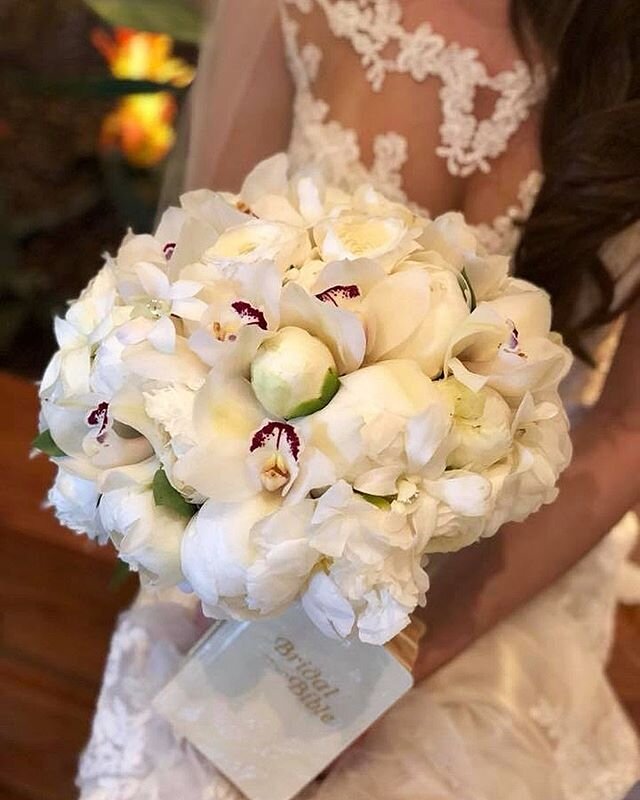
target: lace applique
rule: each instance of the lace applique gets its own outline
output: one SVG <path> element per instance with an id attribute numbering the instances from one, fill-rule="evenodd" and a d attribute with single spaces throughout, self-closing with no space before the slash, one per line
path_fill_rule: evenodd
<path id="1" fill-rule="evenodd" d="M 489 252 L 504 255 L 510 255 L 515 251 L 520 237 L 520 224 L 526 221 L 532 210 L 543 181 L 543 174 L 535 169 L 521 182 L 518 193 L 517 203 L 509 207 L 504 213 L 495 218 L 491 224 L 483 223 L 473 226 L 480 241 Z"/>
<path id="2" fill-rule="evenodd" d="M 323 54 L 316 44 L 298 42 L 299 24 L 282 7 L 282 21 L 289 64 L 296 83 L 293 122 L 289 153 L 294 168 L 315 163 L 331 182 L 352 190 L 362 183 L 370 183 L 391 199 L 406 203 L 408 199 L 403 189 L 402 170 L 409 157 L 409 146 L 406 138 L 395 132 L 377 134 L 373 141 L 373 158 L 370 168 L 363 163 L 357 132 L 331 119 L 329 104 L 313 95 L 312 86 L 317 77 Z M 389 23 L 400 26 L 397 3 L 379 2 L 346 2 L 331 3 L 326 0 L 283 0 L 303 13 L 310 13 L 315 1 L 321 4 L 332 23 L 334 33 L 354 37 L 365 68 L 371 67 L 366 41 L 388 42 L 399 33 L 389 34 Z M 407 37 L 397 56 L 398 70 L 422 81 L 429 73 L 426 66 L 443 48 L 450 54 L 451 64 L 446 73 L 458 92 L 463 82 L 460 76 L 486 72 L 477 59 L 477 52 L 452 45 L 445 48 L 440 38 L 422 26 Z M 517 202 L 491 223 L 475 226 L 478 237 L 490 253 L 511 254 L 515 249 L 519 236 L 518 222 L 527 219 L 542 182 L 542 174 L 534 170 L 521 182 Z M 472 116 L 473 92 L 463 104 L 469 102 L 469 119 L 463 119 L 456 113 L 445 115 L 446 141 L 462 153 L 464 146 L 459 144 L 463 131 L 476 130 L 486 152 L 497 155 L 507 146 L 498 147 L 496 132 L 489 120 L 478 122 Z M 517 63 L 513 70 L 490 79 L 503 87 L 505 93 L 496 106 L 503 120 L 510 116 L 504 110 L 520 92 L 517 87 L 527 82 Z M 376 70 L 382 70 L 382 77 L 391 70 L 388 61 L 382 58 L 379 47 L 376 51 Z M 459 104 L 444 85 L 442 93 L 444 107 L 454 109 Z M 530 74 L 526 80 L 533 86 Z M 428 210 L 417 208 L 427 215 Z"/>
<path id="3" fill-rule="evenodd" d="M 466 177 L 477 171 L 490 172 L 490 159 L 495 159 L 505 151 L 511 137 L 528 115 L 531 107 L 541 99 L 545 89 L 544 72 L 540 66 L 531 72 L 523 61 L 516 61 L 511 69 L 490 76 L 475 49 L 462 47 L 455 43 L 448 43 L 425 22 L 411 32 L 402 26 L 402 9 L 397 0 L 314 0 L 324 12 L 331 31 L 336 37 L 348 40 L 359 58 L 374 92 L 381 92 L 387 74 L 408 74 L 419 83 L 433 76 L 443 82 L 440 93 L 444 120 L 440 128 L 442 144 L 435 152 L 446 160 L 450 174 Z M 474 114 L 475 95 L 479 87 L 494 91 L 498 96 L 493 112 L 489 118 L 478 120 Z M 314 5 L 310 0 L 284 0 L 284 4 L 294 5 L 301 13 L 309 13 Z M 307 90 L 315 77 L 306 73 L 303 79 Z M 294 77 L 301 78 L 298 71 L 294 69 Z"/>
<path id="4" fill-rule="evenodd" d="M 287 16 L 283 16 L 283 26 L 288 47 L 289 60 L 294 74 L 298 76 L 298 89 L 294 103 L 294 118 L 289 153 L 293 167 L 311 164 L 317 164 L 330 181 L 353 189 L 363 183 L 371 183 L 391 199 L 406 201 L 406 196 L 402 188 L 402 178 L 401 171 L 408 157 L 408 147 L 406 138 L 393 132 L 376 135 L 373 144 L 373 160 L 370 170 L 363 164 L 357 133 L 342 126 L 339 122 L 329 119 L 329 107 L 326 102 L 313 96 L 310 86 L 316 76 L 322 55 L 318 47 L 310 42 L 299 48 L 297 42 L 298 24 Z"/>
<path id="5" fill-rule="evenodd" d="M 625 797 L 637 778 L 635 763 L 637 754 L 633 732 L 628 731 L 626 736 L 621 735 L 623 715 L 619 708 L 613 704 L 609 707 L 609 713 L 599 719 L 596 729 L 589 732 L 588 740 L 585 740 L 585 732 L 568 722 L 563 709 L 551 705 L 544 697 L 530 710 L 530 716 L 544 732 L 553 747 L 555 761 L 559 767 L 559 773 L 562 777 L 563 796 L 570 800 L 608 800 Z"/>
<path id="6" fill-rule="evenodd" d="M 81 800 L 168 800 L 191 797 L 201 800 L 241 800 L 241 795 L 189 745 L 177 739 L 168 723 L 156 714 L 151 704 L 153 697 L 175 673 L 185 652 L 197 636 L 189 611 L 184 605 L 168 602 L 157 602 L 144 605 L 139 600 L 132 610 L 122 617 L 112 641 L 92 729 L 91 739 L 81 758 L 77 780 Z"/>

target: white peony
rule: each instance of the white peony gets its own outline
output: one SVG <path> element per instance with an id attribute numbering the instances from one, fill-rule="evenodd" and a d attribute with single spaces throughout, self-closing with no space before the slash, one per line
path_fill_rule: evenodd
<path id="1" fill-rule="evenodd" d="M 59 465 L 57 474 L 54 483 L 48 492 L 48 504 L 54 509 L 56 516 L 61 523 L 73 531 L 85 534 L 103 544 L 108 538 L 102 526 L 98 512 L 99 493 L 95 481 L 86 479 L 74 474 L 66 469 L 63 465 Z"/>
<path id="2" fill-rule="evenodd" d="M 212 616 L 229 616 L 242 618 L 270 614 L 282 609 L 300 593 L 318 556 L 309 546 L 305 532 L 313 507 L 312 501 L 304 501 L 298 505 L 280 509 L 276 498 L 270 495 L 259 495 L 244 503 L 219 503 L 209 500 L 191 521 L 182 543 L 182 568 L 187 581 L 202 600 L 205 613 Z"/>
<path id="3" fill-rule="evenodd" d="M 511 430 L 512 416 L 512 409 L 497 391 L 487 388 L 474 392 L 454 378 L 450 377 L 438 383 L 437 387 L 450 404 L 452 417 L 451 450 L 447 456 L 447 465 L 456 468 L 471 468 L 480 471 L 498 461 L 508 453 L 513 441 Z"/>
<path id="4" fill-rule="evenodd" d="M 101 498 L 99 508 L 100 520 L 105 532 L 110 536 L 118 550 L 120 559 L 128 564 L 131 569 L 138 571 L 145 582 L 158 587 L 175 585 L 181 581 L 180 552 L 181 544 L 186 525 L 186 519 L 166 507 L 156 505 L 151 487 L 134 484 L 105 492 Z"/>
<path id="5" fill-rule="evenodd" d="M 405 270 L 391 275 L 373 287 L 363 302 L 363 315 L 367 337 L 367 351 L 366 360 L 370 363 L 386 359 L 407 358 L 416 362 L 430 378 L 435 378 L 443 372 L 447 350 L 452 337 L 469 315 L 468 307 L 456 274 L 452 271 L 422 268 Z"/>
<path id="6" fill-rule="evenodd" d="M 339 388 L 336 363 L 330 351 L 324 343 L 301 328 L 285 327 L 269 338 L 259 347 L 251 365 L 251 383 L 257 398 L 268 412 L 284 419 L 289 419 L 310 414 L 327 405 Z"/>

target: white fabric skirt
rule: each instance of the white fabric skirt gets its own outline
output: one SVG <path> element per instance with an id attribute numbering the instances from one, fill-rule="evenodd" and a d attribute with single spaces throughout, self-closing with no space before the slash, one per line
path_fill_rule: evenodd
<path id="1" fill-rule="evenodd" d="M 611 642 L 616 601 L 640 601 L 640 576 L 627 559 L 637 535 L 637 519 L 630 513 L 599 545 L 559 581 L 474 644 L 435 675 L 417 686 L 376 724 L 360 743 L 337 761 L 327 777 L 305 789 L 299 800 L 622 800 L 640 775 L 640 760 L 637 737 L 608 684 L 604 670 Z M 194 600 L 185 595 L 142 595 L 120 621 L 113 638 L 90 741 L 81 761 L 78 782 L 83 800 L 241 800 L 242 796 L 215 768 L 186 743 L 176 739 L 168 725 L 151 711 L 150 700 L 177 670 L 183 655 L 197 637 Z"/>

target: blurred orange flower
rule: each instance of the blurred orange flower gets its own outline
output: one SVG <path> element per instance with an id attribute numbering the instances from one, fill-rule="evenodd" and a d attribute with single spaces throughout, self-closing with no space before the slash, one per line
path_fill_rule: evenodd
<path id="1" fill-rule="evenodd" d="M 114 110 L 104 118 L 99 145 L 104 149 L 118 148 L 132 165 L 139 167 L 150 167 L 162 161 L 172 147 L 175 139 L 174 122 L 177 110 L 176 99 L 170 92 L 127 95 L 120 100 Z M 173 41 L 169 35 L 141 32 L 125 28 L 115 28 L 113 36 L 98 28 L 92 34 L 92 41 L 105 58 L 114 77 L 121 79 L 148 80 L 180 87 L 187 86 L 193 78 L 194 69 L 183 60 L 172 56 Z"/>

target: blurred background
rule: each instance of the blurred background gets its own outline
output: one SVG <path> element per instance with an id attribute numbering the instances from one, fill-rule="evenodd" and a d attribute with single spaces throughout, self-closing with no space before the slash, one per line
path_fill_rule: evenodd
<path id="1" fill-rule="evenodd" d="M 35 383 L 54 349 L 52 318 L 81 290 L 100 265 L 102 252 L 115 250 L 128 225 L 140 233 L 152 227 L 182 104 L 194 74 L 201 17 L 199 3 L 177 0 L 0 0 L 0 476 L 0 800 L 68 800 L 77 796 L 73 781 L 78 755 L 87 738 L 111 631 L 119 612 L 132 600 L 138 581 L 118 568 L 114 553 L 61 529 L 42 504 L 53 473 L 45 458 L 28 459 L 37 419 Z M 179 173 L 181 159 L 175 157 L 173 168 Z"/>
<path id="2" fill-rule="evenodd" d="M 29 459 L 30 443 L 36 431 L 37 408 L 35 384 L 53 350 L 52 319 L 97 271 L 103 251 L 114 252 L 128 225 L 140 233 L 151 228 L 167 171 L 176 185 L 182 158 L 172 154 L 181 109 L 194 74 L 202 13 L 197 0 L 0 0 L 0 697 L 0 800 L 68 800 L 77 796 L 73 781 L 78 756 L 87 738 L 111 631 L 118 615 L 136 593 L 136 579 L 119 571 L 114 552 L 61 529 L 42 504 L 53 473 L 45 458 Z M 640 722 L 640 611 L 626 608 L 619 613 L 616 644 L 610 671 L 617 690 L 633 718 Z"/>
<path id="3" fill-rule="evenodd" d="M 167 158 L 173 145 L 179 107 L 194 73 L 200 16 L 196 5 L 181 0 L 13 0 L 2 0 L 0 7 L 0 96 L 0 256 L 3 264 L 0 279 L 0 366 L 35 378 L 52 352 L 51 316 L 77 294 L 97 268 L 101 251 L 115 248 L 127 224 L 140 233 L 152 227 Z"/>

